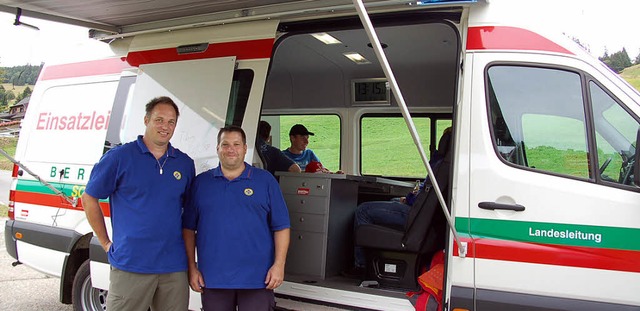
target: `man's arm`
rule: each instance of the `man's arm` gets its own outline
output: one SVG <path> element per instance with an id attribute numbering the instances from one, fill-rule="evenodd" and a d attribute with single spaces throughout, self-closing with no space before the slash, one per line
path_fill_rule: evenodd
<path id="1" fill-rule="evenodd" d="M 289 166 L 288 170 L 289 172 L 300 173 L 301 171 L 301 169 L 299 165 L 294 162 L 294 163 L 290 165 L 292 166 Z"/>
<path id="2" fill-rule="evenodd" d="M 274 263 L 268 272 L 265 282 L 267 289 L 274 289 L 281 285 L 284 279 L 284 274 L 286 257 L 290 241 L 290 228 L 285 229 L 274 232 L 274 236 L 275 256 Z"/>
<path id="3" fill-rule="evenodd" d="M 186 251 L 188 263 L 188 268 L 189 284 L 192 289 L 197 292 L 202 292 L 205 285 L 204 280 L 200 272 L 197 268 L 195 257 L 195 231 L 188 229 L 183 229 L 183 237 L 185 244 Z"/>
<path id="4" fill-rule="evenodd" d="M 112 243 L 108 235 L 104 219 L 104 216 L 100 207 L 98 199 L 90 195 L 85 192 L 82 196 L 82 204 L 88 221 L 100 243 L 105 252 L 108 252 L 110 247 Z"/>

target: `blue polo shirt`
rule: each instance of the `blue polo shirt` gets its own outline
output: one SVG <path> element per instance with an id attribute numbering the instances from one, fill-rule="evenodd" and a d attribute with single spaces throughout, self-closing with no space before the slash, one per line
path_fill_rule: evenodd
<path id="1" fill-rule="evenodd" d="M 183 217 L 183 228 L 196 231 L 196 241 L 198 268 L 203 276 L 206 288 L 242 289 L 253 289 L 266 288 L 264 282 L 268 271 L 274 261 L 275 252 L 273 236 L 273 232 L 289 228 L 290 222 L 287 208 L 278 184 L 274 177 L 268 172 L 245 163 L 245 169 L 241 175 L 231 181 L 224 177 L 220 167 L 199 174 L 190 189 L 188 200 Z"/>
<path id="2" fill-rule="evenodd" d="M 195 175 L 194 161 L 183 152 L 168 145 L 168 158 L 162 157 L 157 161 L 142 140 L 142 135 L 137 140 L 112 149 L 106 153 L 94 167 L 85 190 L 89 195 L 101 199 L 109 197 L 112 229 L 112 245 L 108 253 L 109 262 L 113 267 L 128 272 L 153 274 L 183 271 L 187 270 L 187 263 L 181 226 L 181 217 L 187 190 Z M 163 173 L 161 176 L 159 163 L 163 164 Z"/>
<path id="3" fill-rule="evenodd" d="M 315 154 L 311 149 L 306 149 L 300 154 L 295 154 L 291 153 L 288 149 L 285 149 L 281 151 L 288 157 L 298 164 L 301 168 L 302 171 L 305 171 L 306 165 L 312 161 L 314 161 L 321 162 Z"/>

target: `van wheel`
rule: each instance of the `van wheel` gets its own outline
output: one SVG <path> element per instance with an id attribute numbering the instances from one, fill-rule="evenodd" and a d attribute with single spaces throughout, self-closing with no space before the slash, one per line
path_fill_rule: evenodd
<path id="1" fill-rule="evenodd" d="M 74 311 L 105 311 L 108 291 L 95 288 L 93 289 L 90 274 L 90 260 L 86 260 L 79 268 L 74 278 L 72 290 L 72 299 Z"/>

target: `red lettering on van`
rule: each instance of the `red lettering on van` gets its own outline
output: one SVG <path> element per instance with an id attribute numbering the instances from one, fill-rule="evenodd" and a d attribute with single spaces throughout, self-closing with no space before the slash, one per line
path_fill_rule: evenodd
<path id="1" fill-rule="evenodd" d="M 38 115 L 36 130 L 78 130 L 82 131 L 99 130 L 106 130 L 110 119 L 110 115 L 111 111 L 101 114 L 97 111 L 93 111 L 89 113 L 80 112 L 76 115 L 59 115 L 49 112 L 43 112 Z"/>

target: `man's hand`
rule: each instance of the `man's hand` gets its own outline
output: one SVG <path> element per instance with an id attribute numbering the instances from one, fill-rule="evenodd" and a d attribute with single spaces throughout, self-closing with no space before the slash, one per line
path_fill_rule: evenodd
<path id="1" fill-rule="evenodd" d="M 269 270 L 266 277 L 265 282 L 266 285 L 267 283 L 266 289 L 270 289 L 272 290 L 280 286 L 282 283 L 284 279 L 284 267 L 276 264 L 274 264 Z"/>
<path id="2" fill-rule="evenodd" d="M 193 291 L 197 292 L 202 293 L 205 286 L 203 277 L 199 270 L 194 268 L 190 268 L 188 271 L 189 283 L 190 286 Z"/>
<path id="3" fill-rule="evenodd" d="M 104 250 L 108 253 L 110 248 L 112 244 L 113 243 L 109 240 L 107 240 L 106 243 L 102 244 L 101 245 Z"/>

